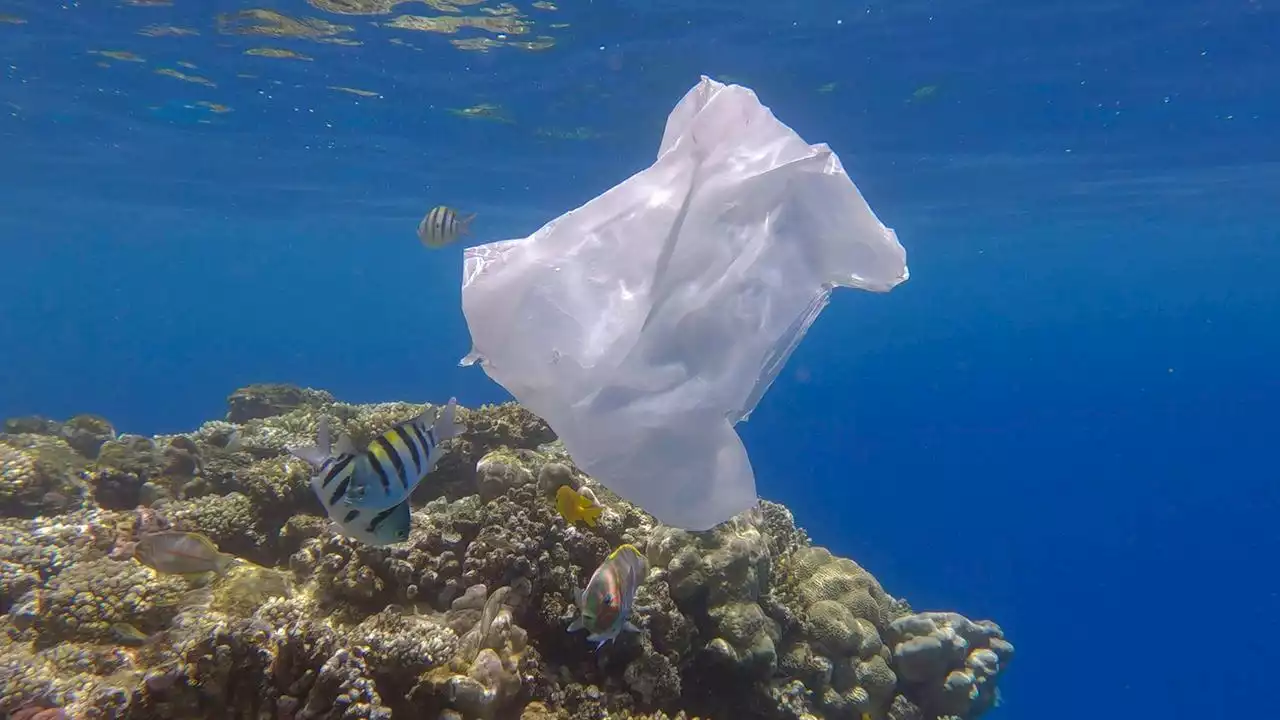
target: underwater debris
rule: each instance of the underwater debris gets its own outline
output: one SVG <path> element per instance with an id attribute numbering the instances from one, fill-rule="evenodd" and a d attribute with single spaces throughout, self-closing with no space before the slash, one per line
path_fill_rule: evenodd
<path id="1" fill-rule="evenodd" d="M 309 489 L 309 470 L 289 461 L 288 447 L 313 441 L 323 418 L 362 444 L 423 413 L 421 404 L 348 405 L 327 393 L 291 386 L 254 386 L 231 395 L 227 417 L 181 435 L 114 437 L 95 448 L 106 420 L 64 423 L 36 418 L 6 420 L 0 442 L 0 487 L 22 503 L 0 505 L 0 711 L 47 717 L 258 717 L 264 707 L 277 717 L 610 718 L 860 718 L 874 720 L 974 719 L 989 710 L 1015 652 L 997 624 L 947 612 L 917 612 L 887 593 L 866 568 L 812 544 L 785 507 L 768 502 L 704 533 L 666 527 L 582 474 L 543 422 L 513 402 L 456 411 L 467 428 L 412 498 L 409 538 L 393 547 L 372 547 L 334 529 Z M 195 540 L 195 555 L 238 557 L 223 573 L 189 576 L 159 572 L 119 549 L 131 543 L 198 532 L 222 551 Z M 579 616 L 578 594 L 616 549 L 635 570 L 616 597 L 597 596 L 593 632 L 614 638 L 597 651 L 581 634 L 565 632 Z M 109 495 L 120 509 L 106 509 L 80 476 L 89 471 L 140 474 L 147 492 Z M 583 496 L 588 486 L 606 509 L 590 529 L 565 523 L 554 499 L 564 489 Z M 66 425 L 92 431 L 92 462 L 63 439 Z M 629 616 L 599 611 L 612 603 L 628 607 L 634 632 L 614 633 Z M 70 505 L 48 497 L 45 487 L 58 487 L 82 499 Z M 201 495 L 185 496 L 198 479 Z"/>

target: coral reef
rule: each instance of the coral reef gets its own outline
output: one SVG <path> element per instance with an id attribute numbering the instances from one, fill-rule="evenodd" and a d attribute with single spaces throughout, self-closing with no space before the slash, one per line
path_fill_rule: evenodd
<path id="1" fill-rule="evenodd" d="M 999 626 L 948 612 L 915 612 L 856 563 L 813 545 L 785 507 L 768 502 L 710 531 L 695 533 L 664 526 L 580 472 L 545 423 L 513 403 L 459 411 L 468 428 L 411 498 L 412 526 L 406 542 L 374 548 L 340 534 L 309 489 L 309 469 L 288 455 L 285 445 L 312 443 L 321 417 L 360 443 L 424 409 L 409 403 L 350 405 L 318 390 L 275 384 L 245 387 L 228 397 L 228 415 L 186 434 L 151 437 L 120 435 L 106 419 L 84 414 L 62 423 L 37 417 L 5 421 L 0 448 L 0 713 L 83 718 L 277 718 L 283 720 L 435 718 L 450 720 L 645 718 L 757 718 L 771 720 L 972 720 L 997 705 L 999 681 L 1014 653 Z M 624 634 L 598 651 L 568 630 L 576 593 L 607 554 L 623 542 L 637 546 L 650 562 L 631 620 L 642 632 Z M 237 559 L 228 569 L 187 576 L 159 573 L 133 557 L 138 537 L 161 530 L 200 532 Z M 554 510 L 556 490 L 588 487 L 605 509 L 594 527 L 570 525 Z"/>

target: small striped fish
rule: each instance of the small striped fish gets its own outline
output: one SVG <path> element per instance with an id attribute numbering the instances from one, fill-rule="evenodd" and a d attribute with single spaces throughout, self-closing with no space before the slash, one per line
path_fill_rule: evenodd
<path id="1" fill-rule="evenodd" d="M 348 436 L 343 433 L 330 448 L 330 431 L 327 418 L 321 420 L 318 443 L 314 446 L 288 448 L 293 455 L 308 462 L 318 471 L 311 480 L 312 487 L 331 518 L 345 526 L 363 519 L 363 515 L 350 517 L 350 511 L 359 510 L 374 513 L 393 509 L 406 501 L 419 482 L 432 470 L 443 454 L 442 443 L 462 433 L 466 428 L 456 421 L 456 399 L 451 398 L 443 411 L 429 410 L 417 417 L 397 425 L 379 435 L 362 450 L 357 450 Z M 369 523 L 367 527 L 371 533 L 378 528 Z M 376 517 L 367 520 L 371 524 Z"/>
<path id="2" fill-rule="evenodd" d="M 473 214 L 463 217 L 455 209 L 444 206 L 437 206 L 430 210 L 419 224 L 417 231 L 420 241 L 428 248 L 437 249 L 449 244 L 456 240 L 460 235 L 469 234 L 469 225 L 477 215 Z"/>

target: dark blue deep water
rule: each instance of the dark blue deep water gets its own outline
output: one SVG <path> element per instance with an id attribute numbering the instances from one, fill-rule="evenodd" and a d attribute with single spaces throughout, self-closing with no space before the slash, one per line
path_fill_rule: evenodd
<path id="1" fill-rule="evenodd" d="M 780 2 L 557 0 L 555 10 L 515 1 L 529 32 L 505 36 L 469 28 L 452 35 L 379 26 L 399 14 L 440 14 L 416 2 L 382 16 L 336 15 L 298 0 L 265 1 L 255 7 L 348 26 L 353 45 L 235 33 L 217 17 L 256 6 L 176 0 L 172 5 L 0 0 L 0 263 L 0 415 L 102 413 L 125 432 L 182 431 L 223 413 L 226 394 L 251 381 L 285 381 L 325 388 L 345 400 L 502 401 L 507 395 L 477 368 L 456 367 L 470 346 L 459 304 L 461 246 L 427 252 L 413 234 L 426 208 L 442 202 L 477 212 L 475 242 L 523 236 L 652 162 L 668 111 L 703 73 L 746 85 L 808 141 L 831 144 L 875 211 L 906 245 L 912 279 L 886 296 L 840 290 L 742 431 L 764 496 L 788 504 L 816 541 L 857 560 L 918 609 L 951 609 L 1000 622 L 1020 653 L 1003 681 L 1004 704 L 992 718 L 1272 718 L 1278 670 L 1280 469 L 1280 6 L 1273 0 Z M 244 55 L 259 47 L 290 50 L 311 60 Z M 502 43 L 550 36 L 555 45 L 535 51 Z M 138 34 L 157 24 L 195 31 L 185 35 Z M 449 42 L 489 38 L 484 52 Z"/>

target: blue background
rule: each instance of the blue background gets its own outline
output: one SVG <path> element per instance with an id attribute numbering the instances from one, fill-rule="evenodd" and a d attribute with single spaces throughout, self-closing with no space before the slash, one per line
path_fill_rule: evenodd
<path id="1" fill-rule="evenodd" d="M 455 366 L 470 347 L 458 303 L 461 246 L 429 253 L 414 238 L 414 224 L 435 203 L 478 212 L 475 242 L 523 236 L 651 163 L 669 110 L 703 73 L 744 83 L 806 139 L 832 145 L 874 209 L 907 246 L 912 279 L 886 296 L 840 291 L 742 431 L 764 496 L 787 503 L 817 542 L 856 559 L 919 609 L 951 609 L 1000 622 L 1018 649 L 996 717 L 1232 718 L 1269 716 L 1278 652 L 1276 419 L 1280 349 L 1280 12 L 1271 0 L 1120 2 L 637 2 L 563 0 L 556 12 L 516 5 L 558 43 L 548 50 L 460 51 L 445 35 L 396 30 L 287 1 L 258 6 L 354 26 L 360 46 L 219 34 L 214 16 L 244 5 L 180 2 L 172 8 L 0 1 L 0 12 L 29 21 L 0 28 L 0 415 L 101 413 L 128 432 L 180 431 L 222 414 L 227 393 L 252 381 L 289 381 L 328 389 L 344 400 L 499 401 L 507 396 L 478 369 Z M 135 31 L 154 22 L 198 28 L 191 37 L 142 37 Z M 467 119 L 448 109 L 497 104 L 512 122 Z M 313 62 L 243 56 L 253 46 L 293 48 Z M 155 74 L 159 66 L 209 78 L 213 88 Z M 147 62 L 109 61 L 89 50 L 131 50 Z M 380 97 L 360 98 L 328 86 L 366 88 Z M 225 114 L 194 104 L 202 100 L 231 106 Z M 436 15 L 418 3 L 394 12 Z M 452 37 L 494 37 L 471 29 Z"/>

